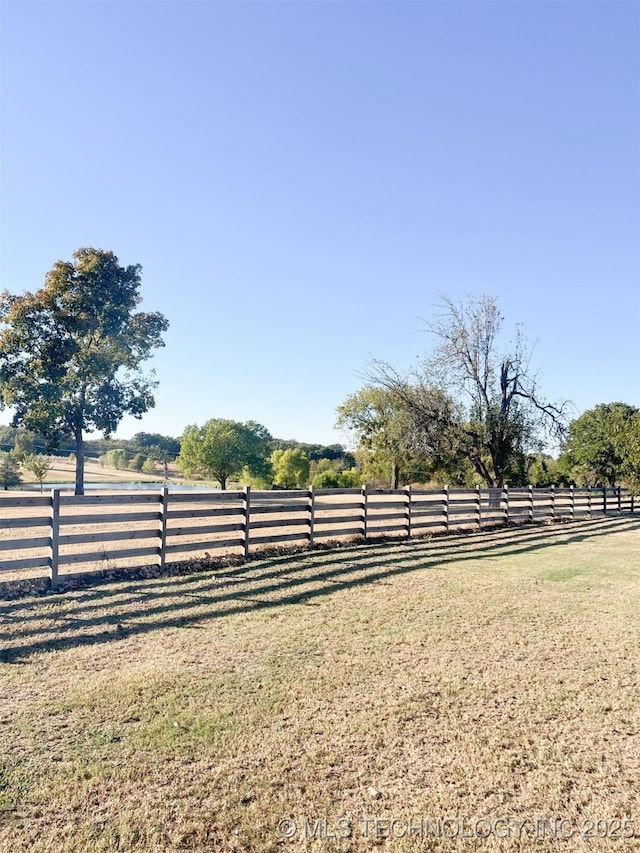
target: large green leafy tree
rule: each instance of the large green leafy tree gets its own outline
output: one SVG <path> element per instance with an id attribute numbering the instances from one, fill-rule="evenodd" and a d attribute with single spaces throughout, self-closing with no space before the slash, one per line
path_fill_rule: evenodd
<path id="1" fill-rule="evenodd" d="M 595 406 L 570 423 L 567 439 L 563 447 L 562 462 L 580 484 L 613 486 L 623 480 L 635 489 L 640 483 L 640 409 L 624 403 L 616 402 Z"/>
<path id="2" fill-rule="evenodd" d="M 196 474 L 214 477 L 220 484 L 221 489 L 226 489 L 228 478 L 239 476 L 245 467 L 252 475 L 259 476 L 265 475 L 269 467 L 269 457 L 271 450 L 271 437 L 266 428 L 252 421 L 244 423 L 223 419 L 211 419 L 202 426 L 191 425 L 186 428 L 181 440 L 181 447 L 177 462 L 178 467 L 188 476 Z"/>
<path id="3" fill-rule="evenodd" d="M 139 417 L 155 404 L 152 393 L 156 383 L 142 372 L 141 365 L 156 347 L 163 346 L 162 333 L 168 329 L 168 320 L 158 312 L 138 312 L 141 269 L 140 265 L 120 266 L 113 252 L 84 247 L 74 253 L 72 262 L 58 261 L 46 277 L 44 287 L 36 292 L 17 296 L 4 292 L 0 297 L 0 404 L 14 408 L 13 425 L 20 424 L 44 436 L 53 444 L 62 439 L 74 439 L 76 459 L 76 495 L 84 494 L 84 436 L 86 431 L 98 431 L 108 436 L 115 431 L 124 413 Z"/>
<path id="4" fill-rule="evenodd" d="M 396 393 L 387 388 L 367 383 L 357 392 L 349 396 L 338 408 L 337 427 L 351 430 L 356 440 L 358 454 L 363 463 L 365 477 L 387 480 L 393 490 L 412 479 L 429 477 L 433 466 L 430 452 L 433 448 L 419 447 L 414 434 L 414 421 L 411 413 Z"/>

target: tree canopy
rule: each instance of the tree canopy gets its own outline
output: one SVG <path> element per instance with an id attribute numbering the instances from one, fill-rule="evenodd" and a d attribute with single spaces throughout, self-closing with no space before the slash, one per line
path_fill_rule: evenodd
<path id="1" fill-rule="evenodd" d="M 188 476 L 195 474 L 214 477 L 220 484 L 221 489 L 226 489 L 227 481 L 230 477 L 239 476 L 244 468 L 257 476 L 263 475 L 268 467 L 271 449 L 270 445 L 271 437 L 265 427 L 252 421 L 244 423 L 223 419 L 210 419 L 203 426 L 191 425 L 186 428 L 182 437 L 180 453 L 177 460 L 178 467 Z"/>
<path id="2" fill-rule="evenodd" d="M 84 431 L 98 431 L 107 436 L 113 433 L 126 412 L 138 418 L 155 404 L 152 392 L 157 383 L 142 373 L 141 366 L 155 348 L 163 346 L 162 333 L 168 329 L 168 320 L 159 312 L 134 312 L 140 301 L 141 266 L 121 266 L 113 252 L 85 247 L 73 253 L 73 262 L 58 261 L 46 276 L 44 287 L 36 292 L 16 296 L 4 291 L 0 297 L 0 389 L 2 405 L 13 407 L 13 426 L 20 424 L 46 437 L 54 447 L 61 438 L 71 438 L 75 441 L 76 464 L 76 495 L 84 493 Z"/>
<path id="3" fill-rule="evenodd" d="M 563 447 L 561 460 L 575 481 L 585 485 L 607 485 L 613 487 L 622 480 L 634 489 L 640 487 L 640 409 L 620 402 L 595 405 L 570 423 L 567 437 Z"/>
<path id="4" fill-rule="evenodd" d="M 277 449 L 272 452 L 270 459 L 273 471 L 273 483 L 277 486 L 287 489 L 305 488 L 309 482 L 310 460 L 299 448 Z"/>
<path id="5" fill-rule="evenodd" d="M 274 438 L 272 441 L 272 448 L 276 450 L 297 449 L 303 452 L 310 462 L 317 462 L 322 459 L 326 459 L 334 461 L 345 467 L 350 467 L 355 465 L 355 457 L 340 444 L 325 445 L 301 442 L 291 439 L 286 440 Z"/>
<path id="6" fill-rule="evenodd" d="M 180 440 L 175 438 L 156 433 L 137 432 L 130 441 L 130 445 L 135 449 L 146 453 L 159 461 L 164 461 L 165 457 L 170 461 L 176 458 L 180 451 Z"/>
<path id="7" fill-rule="evenodd" d="M 349 429 L 356 437 L 358 454 L 365 476 L 369 479 L 388 481 L 393 489 L 415 478 L 429 466 L 429 459 L 418 452 L 413 436 L 413 419 L 407 408 L 391 389 L 367 383 L 357 392 L 349 396 L 338 408 L 337 427 Z"/>

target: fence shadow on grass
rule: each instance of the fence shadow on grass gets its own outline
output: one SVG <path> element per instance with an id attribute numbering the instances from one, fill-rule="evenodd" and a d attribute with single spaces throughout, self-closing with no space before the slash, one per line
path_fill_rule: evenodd
<path id="1" fill-rule="evenodd" d="M 19 663 L 39 652 L 69 649 L 76 646 L 107 643 L 165 628 L 198 628 L 208 621 L 250 611 L 294 605 L 312 605 L 323 597 L 355 586 L 384 582 L 410 572 L 496 557 L 507 557 L 596 539 L 614 532 L 640 530 L 640 518 L 621 516 L 535 527 L 497 528 L 489 532 L 346 546 L 330 550 L 312 550 L 289 555 L 253 559 L 239 566 L 192 574 L 109 583 L 59 595 L 35 596 L 0 603 L 0 662 Z"/>

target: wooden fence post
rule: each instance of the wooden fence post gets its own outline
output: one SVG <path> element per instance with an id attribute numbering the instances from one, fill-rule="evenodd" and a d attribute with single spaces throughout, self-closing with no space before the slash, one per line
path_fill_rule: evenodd
<path id="1" fill-rule="evenodd" d="M 169 490 L 167 486 L 161 488 L 160 499 L 160 520 L 158 536 L 159 540 L 159 555 L 158 564 L 161 571 L 165 568 L 166 555 L 167 518 L 168 502 L 168 498 Z"/>
<path id="2" fill-rule="evenodd" d="M 50 564 L 50 569 L 49 573 L 51 589 L 56 590 L 58 582 L 59 558 L 59 538 L 60 516 L 60 489 L 52 489 L 51 494 L 51 508 L 50 525 L 51 529 Z"/>
<path id="3" fill-rule="evenodd" d="M 406 516 L 407 538 L 411 538 L 412 532 L 412 489 L 410 485 L 405 487 L 406 501 Z"/>
<path id="4" fill-rule="evenodd" d="M 532 523 L 534 519 L 534 496 L 533 487 L 530 483 L 528 489 L 528 511 L 529 521 Z"/>
<path id="5" fill-rule="evenodd" d="M 362 523 L 362 535 L 364 540 L 366 541 L 368 533 L 368 489 L 366 485 L 362 489 L 363 510 Z"/>
<path id="6" fill-rule="evenodd" d="M 508 527 L 510 520 L 510 503 L 509 488 L 507 484 L 503 488 L 504 512 L 504 522 Z"/>
<path id="7" fill-rule="evenodd" d="M 315 508 L 315 487 L 311 484 L 309 494 L 309 547 L 313 549 L 314 543 Z"/>
<path id="8" fill-rule="evenodd" d="M 445 532 L 448 533 L 450 528 L 449 511 L 449 486 L 445 484 L 444 488 L 443 509 Z"/>
<path id="9" fill-rule="evenodd" d="M 249 531 L 250 523 L 250 504 L 251 486 L 249 485 L 244 488 L 243 498 L 244 504 L 245 530 L 244 543 L 244 556 L 247 560 L 249 556 L 250 533 Z"/>
<path id="10" fill-rule="evenodd" d="M 556 521 L 556 495 L 555 486 L 553 483 L 550 488 L 551 488 L 551 507 L 552 521 Z"/>
<path id="11" fill-rule="evenodd" d="M 481 501 L 481 492 L 480 487 L 478 484 L 476 487 L 476 495 L 475 499 L 476 507 L 476 515 L 477 519 L 478 529 L 480 532 L 482 529 L 482 524 Z"/>
<path id="12" fill-rule="evenodd" d="M 617 491 L 618 512 L 620 514 L 622 510 L 621 503 L 621 486 L 617 486 Z"/>
<path id="13" fill-rule="evenodd" d="M 587 487 L 587 495 L 588 501 L 587 499 L 588 509 L 588 517 L 591 518 L 592 512 L 592 506 L 591 487 Z"/>
<path id="14" fill-rule="evenodd" d="M 570 487 L 570 517 L 572 521 L 575 520 L 575 489 L 573 483 Z"/>
<path id="15" fill-rule="evenodd" d="M 603 514 L 607 515 L 607 489 L 606 484 L 603 488 Z"/>

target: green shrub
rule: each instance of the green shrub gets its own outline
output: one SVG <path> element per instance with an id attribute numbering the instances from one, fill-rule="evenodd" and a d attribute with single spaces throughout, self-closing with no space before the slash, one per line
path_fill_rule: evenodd
<path id="1" fill-rule="evenodd" d="M 323 489 L 332 489 L 341 487 L 340 474 L 334 470 L 325 470 L 315 475 L 311 484 L 316 488 Z"/>
<path id="2" fill-rule="evenodd" d="M 355 467 L 344 471 L 339 474 L 340 488 L 362 488 L 362 475 Z"/>

